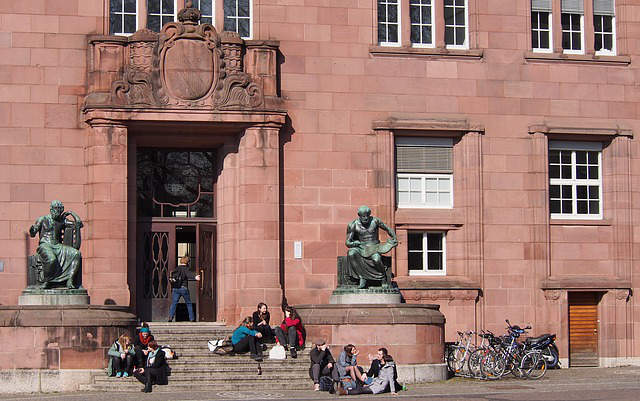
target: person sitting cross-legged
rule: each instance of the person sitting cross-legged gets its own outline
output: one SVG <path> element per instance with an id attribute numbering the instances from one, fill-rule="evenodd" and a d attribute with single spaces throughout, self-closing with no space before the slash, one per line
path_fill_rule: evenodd
<path id="1" fill-rule="evenodd" d="M 372 359 L 370 368 L 367 373 L 367 377 L 372 378 L 378 377 L 381 369 L 384 365 L 383 358 L 388 355 L 388 351 L 386 348 L 382 347 L 378 349 L 376 358 Z M 397 374 L 397 369 L 394 364 L 394 381 L 396 389 L 402 389 L 403 387 L 397 380 L 398 375 Z"/>
<path id="2" fill-rule="evenodd" d="M 152 392 L 152 384 L 164 385 L 168 384 L 168 379 L 167 379 L 169 367 L 168 368 L 164 351 L 160 349 L 156 341 L 151 341 L 148 345 L 149 353 L 148 351 L 145 367 L 134 369 L 134 376 L 146 386 L 140 391 L 148 393 L 148 392 Z"/>
<path id="3" fill-rule="evenodd" d="M 309 370 L 309 374 L 314 383 L 314 391 L 320 391 L 320 378 L 323 376 L 328 376 L 335 382 L 339 381 L 337 369 L 335 367 L 335 361 L 324 339 L 316 339 L 314 342 L 315 346 L 310 352 L 311 365 Z"/>
<path id="4" fill-rule="evenodd" d="M 251 358 L 257 361 L 262 361 L 262 349 L 257 340 L 258 338 L 262 338 L 262 334 L 258 331 L 252 330 L 253 324 L 253 317 L 246 317 L 234 331 L 232 335 L 231 341 L 233 345 L 233 352 L 240 353 L 250 351 Z"/>
<path id="5" fill-rule="evenodd" d="M 389 355 L 385 355 L 380 362 L 382 366 L 378 376 L 368 385 L 361 386 L 354 389 L 344 389 L 340 384 L 337 391 L 339 395 L 373 394 L 383 393 L 389 389 L 393 395 L 397 395 L 394 378 L 393 377 L 395 364 L 392 357 Z"/>

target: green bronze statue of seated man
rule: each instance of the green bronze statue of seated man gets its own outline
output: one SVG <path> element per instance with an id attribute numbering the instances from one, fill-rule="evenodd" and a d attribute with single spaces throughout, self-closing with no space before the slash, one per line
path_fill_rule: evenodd
<path id="1" fill-rule="evenodd" d="M 382 287 L 386 288 L 390 286 L 391 282 L 391 272 L 382 262 L 381 254 L 387 253 L 398 244 L 395 232 L 376 217 L 371 216 L 371 209 L 366 206 L 361 206 L 358 210 L 358 218 L 349 223 L 347 230 L 346 245 L 349 249 L 347 256 L 347 264 L 348 274 L 352 277 L 359 280 L 359 289 L 365 288 L 368 280 L 382 282 Z M 379 238 L 379 227 L 387 232 L 390 238 L 384 243 L 380 243 Z"/>
<path id="2" fill-rule="evenodd" d="M 77 282 L 81 267 L 81 254 L 79 250 L 81 240 L 80 235 L 80 229 L 83 225 L 79 217 L 72 211 L 65 212 L 62 202 L 55 200 L 51 202 L 50 214 L 39 217 L 30 228 L 29 233 L 32 238 L 40 234 L 39 243 L 37 249 L 36 275 L 37 287 L 44 288 L 62 287 L 70 289 L 79 288 L 81 284 Z M 67 221 L 67 216 L 71 216 L 75 222 Z M 64 238 L 68 236 L 72 238 Z"/>

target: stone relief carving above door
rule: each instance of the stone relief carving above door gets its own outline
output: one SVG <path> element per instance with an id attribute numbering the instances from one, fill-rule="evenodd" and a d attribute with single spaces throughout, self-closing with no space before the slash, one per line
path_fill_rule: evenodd
<path id="1" fill-rule="evenodd" d="M 244 42 L 237 33 L 225 31 L 219 34 L 213 26 L 208 24 L 197 25 L 200 17 L 198 9 L 186 9 L 192 12 L 181 12 L 178 17 L 179 22 L 167 23 L 159 34 L 146 29 L 140 30 L 126 40 L 123 44 L 123 54 L 125 61 L 121 78 L 112 82 L 109 96 L 88 96 L 85 105 L 99 105 L 143 107 L 183 107 L 224 110 L 251 109 L 260 108 L 264 103 L 264 95 L 260 86 L 243 70 L 242 61 Z"/>

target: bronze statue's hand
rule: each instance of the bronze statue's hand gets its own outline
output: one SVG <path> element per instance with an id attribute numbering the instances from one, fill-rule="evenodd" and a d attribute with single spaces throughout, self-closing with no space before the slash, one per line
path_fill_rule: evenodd
<path id="1" fill-rule="evenodd" d="M 29 230 L 29 233 L 31 237 L 35 237 L 37 233 L 37 228 L 34 226 L 36 225 L 32 225 Z"/>

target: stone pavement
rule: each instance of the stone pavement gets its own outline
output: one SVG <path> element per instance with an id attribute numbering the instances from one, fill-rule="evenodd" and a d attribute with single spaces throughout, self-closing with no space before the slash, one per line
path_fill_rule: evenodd
<path id="1" fill-rule="evenodd" d="M 374 399 L 381 400 L 400 399 L 404 401 L 421 399 L 426 400 L 459 400 L 476 401 L 497 400 L 501 401 L 510 400 L 526 401 L 541 400 L 547 401 L 574 400 L 582 401 L 601 400 L 640 400 L 640 367 L 625 367 L 623 368 L 577 368 L 549 371 L 543 379 L 535 381 L 517 379 L 510 377 L 497 381 L 481 381 L 473 379 L 457 378 L 435 383 L 415 385 L 411 385 L 408 391 L 402 391 L 396 397 L 389 394 L 340 397 L 340 399 Z M 0 395 L 0 401 L 46 400 L 51 401 L 104 401 L 127 400 L 149 401 L 234 400 L 336 400 L 337 396 L 321 392 L 295 390 L 290 391 L 274 390 L 267 388 L 247 388 L 247 391 L 199 392 L 161 392 L 146 394 L 138 392 L 86 392 L 10 395 Z"/>

